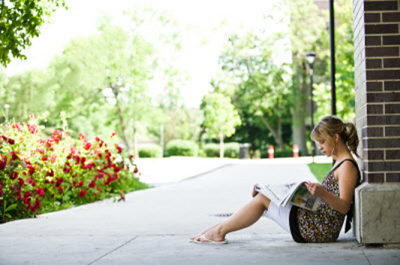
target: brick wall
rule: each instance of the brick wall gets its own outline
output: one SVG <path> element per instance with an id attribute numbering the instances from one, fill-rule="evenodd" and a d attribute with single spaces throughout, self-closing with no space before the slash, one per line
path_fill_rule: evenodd
<path id="1" fill-rule="evenodd" d="M 353 0 L 354 38 L 355 54 L 356 123 L 360 140 L 360 144 L 358 152 L 361 156 L 360 167 L 362 169 L 364 181 L 371 183 L 381 183 L 400 182 L 400 7 L 399 0 Z"/>

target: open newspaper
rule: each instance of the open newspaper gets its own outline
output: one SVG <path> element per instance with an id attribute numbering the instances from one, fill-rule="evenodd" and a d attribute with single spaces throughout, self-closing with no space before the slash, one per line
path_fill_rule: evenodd
<path id="1" fill-rule="evenodd" d="M 277 205 L 280 205 L 284 207 L 288 207 L 288 205 L 292 204 L 301 208 L 308 209 L 306 210 L 316 211 L 319 205 L 323 202 L 321 198 L 316 196 L 311 195 L 307 189 L 304 184 L 306 182 L 297 182 L 299 183 L 294 183 L 279 185 L 272 185 L 256 184 L 254 187 L 254 191 L 262 194 L 269 198 L 273 202 Z"/>

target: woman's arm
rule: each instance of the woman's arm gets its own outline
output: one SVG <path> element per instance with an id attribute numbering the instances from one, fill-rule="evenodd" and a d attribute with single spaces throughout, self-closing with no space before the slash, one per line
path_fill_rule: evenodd
<path id="1" fill-rule="evenodd" d="M 354 190 L 358 180 L 358 171 L 351 162 L 345 163 L 344 161 L 343 165 L 334 172 L 335 176 L 339 181 L 340 198 L 336 197 L 326 190 L 323 186 L 318 183 L 306 183 L 305 185 L 312 195 L 321 197 L 322 199 L 334 209 L 344 214 L 348 212 L 350 208 L 354 192 Z"/>

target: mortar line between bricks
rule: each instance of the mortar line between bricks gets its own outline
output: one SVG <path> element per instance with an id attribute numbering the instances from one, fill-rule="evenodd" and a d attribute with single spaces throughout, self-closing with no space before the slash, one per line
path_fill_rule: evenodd
<path id="1" fill-rule="evenodd" d="M 365 257 L 368 262 L 369 265 L 372 265 L 370 261 L 364 251 L 364 249 L 362 249 L 362 251 Z"/>
<path id="2" fill-rule="evenodd" d="M 121 248 L 129 243 L 139 237 L 139 236 L 140 235 L 136 236 L 133 238 L 129 240 L 123 244 L 112 250 L 100 257 L 89 263 L 87 264 L 90 265 L 94 263 L 115 251 Z"/>

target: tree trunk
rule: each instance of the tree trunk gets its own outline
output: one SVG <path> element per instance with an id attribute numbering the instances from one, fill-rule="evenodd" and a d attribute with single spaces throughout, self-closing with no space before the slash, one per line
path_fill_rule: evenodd
<path id="1" fill-rule="evenodd" d="M 137 115 L 135 111 L 133 126 L 133 135 L 134 151 L 134 156 L 135 158 L 139 158 L 138 148 L 137 139 L 137 132 L 136 125 Z"/>
<path id="2" fill-rule="evenodd" d="M 220 158 L 224 158 L 224 137 L 222 131 L 220 134 Z"/>
<path id="3" fill-rule="evenodd" d="M 116 111 L 118 118 L 120 122 L 121 129 L 123 134 L 123 138 L 122 138 L 127 148 L 129 153 L 132 153 L 132 150 L 129 139 L 128 134 L 125 123 L 124 116 L 123 118 L 121 107 L 119 102 L 118 97 L 119 92 L 117 87 L 110 84 L 110 86 L 115 97 L 116 101 Z"/>
<path id="4" fill-rule="evenodd" d="M 278 119 L 278 123 L 277 130 L 275 131 L 270 124 L 267 119 L 264 118 L 266 117 L 260 116 L 263 123 L 266 127 L 271 133 L 278 147 L 282 149 L 284 147 L 283 144 L 281 124 L 281 118 Z"/>
<path id="5" fill-rule="evenodd" d="M 307 101 L 307 97 L 305 79 L 305 67 L 304 63 L 296 64 L 296 58 L 293 56 L 294 64 L 297 68 L 296 74 L 293 78 L 293 84 L 292 95 L 293 99 L 292 114 L 292 133 L 293 144 L 297 144 L 302 155 L 307 155 L 308 153 L 306 143 L 306 126 L 305 122 Z"/>

